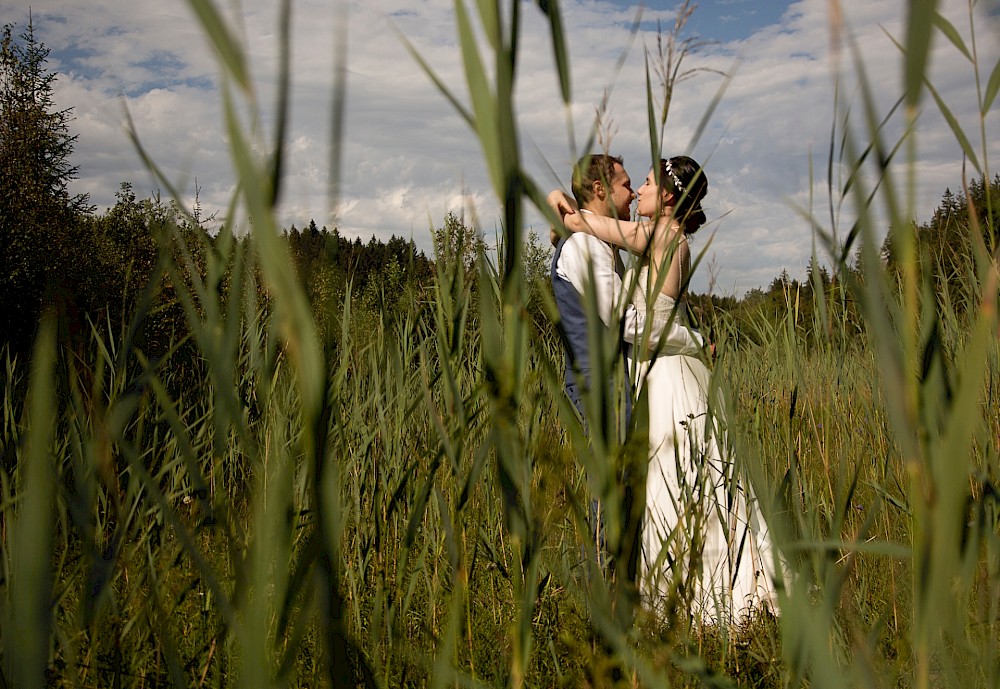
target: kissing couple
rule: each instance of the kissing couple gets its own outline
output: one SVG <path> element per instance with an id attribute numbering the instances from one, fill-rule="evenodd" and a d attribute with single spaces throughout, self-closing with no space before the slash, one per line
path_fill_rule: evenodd
<path id="1" fill-rule="evenodd" d="M 630 428 L 635 401 L 647 404 L 649 442 L 638 576 L 642 600 L 653 610 L 660 610 L 677 597 L 690 607 L 692 617 L 704 623 L 733 623 L 760 609 L 777 610 L 774 581 L 775 555 L 749 483 L 739 475 L 726 440 L 724 404 L 707 363 L 706 350 L 714 350 L 688 322 L 684 294 L 691 270 L 690 238 L 707 220 L 701 204 L 709 188 L 703 167 L 685 155 L 658 161 L 635 193 L 621 158 L 600 153 L 584 156 L 572 169 L 572 196 L 554 189 L 546 199 L 567 232 L 551 231 L 555 248 L 551 276 L 566 356 L 565 391 L 584 419 L 584 400 L 595 382 L 591 377 L 593 359 L 594 327 L 610 331 L 623 340 L 626 426 Z M 591 510 L 600 551 L 603 541 L 600 508 Z M 626 272 L 618 249 L 629 252 L 634 268 Z M 630 221 L 630 208 L 635 199 L 638 221 Z M 591 324 L 594 308 L 600 321 Z"/>

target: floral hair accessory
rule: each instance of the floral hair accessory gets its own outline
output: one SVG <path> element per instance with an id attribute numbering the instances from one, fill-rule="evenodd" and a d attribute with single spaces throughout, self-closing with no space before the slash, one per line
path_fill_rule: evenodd
<path id="1" fill-rule="evenodd" d="M 665 164 L 665 171 L 670 177 L 674 184 L 676 188 L 681 194 L 685 193 L 685 188 L 677 174 L 672 169 L 671 161 L 668 159 Z"/>

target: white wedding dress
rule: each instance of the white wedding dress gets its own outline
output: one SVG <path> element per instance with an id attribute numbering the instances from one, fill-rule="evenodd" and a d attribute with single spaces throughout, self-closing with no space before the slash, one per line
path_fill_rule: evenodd
<path id="1" fill-rule="evenodd" d="M 645 388 L 649 412 L 649 459 L 646 488 L 646 517 L 643 525 L 641 590 L 648 605 L 656 611 L 671 601 L 689 605 L 694 618 L 706 623 L 735 623 L 752 610 L 766 607 L 777 612 L 772 572 L 776 563 L 767 531 L 748 483 L 740 479 L 727 448 L 722 398 L 711 387 L 711 372 L 698 357 L 651 353 L 629 362 L 639 389 Z M 645 295 L 650 294 L 648 268 L 641 268 L 633 298 L 634 305 L 649 318 L 662 322 L 674 317 L 675 300 L 659 293 L 648 312 Z"/>

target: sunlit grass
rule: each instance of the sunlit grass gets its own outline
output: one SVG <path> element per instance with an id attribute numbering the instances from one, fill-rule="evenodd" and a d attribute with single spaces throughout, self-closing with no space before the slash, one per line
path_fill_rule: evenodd
<path id="1" fill-rule="evenodd" d="M 255 217 L 252 238 L 236 239 L 228 226 L 198 247 L 179 230 L 163 240 L 177 259 L 164 266 L 185 310 L 198 359 L 180 373 L 171 356 L 151 363 L 125 332 L 112 340 L 97 327 L 85 352 L 61 349 L 50 321 L 41 328 L 32 362 L 6 360 L 3 376 L 3 463 L 0 469 L 0 646 L 3 684 L 14 686 L 634 686 L 828 686 L 995 686 L 1000 679 L 1000 550 L 997 274 L 995 247 L 978 246 L 976 271 L 966 276 L 960 304 L 936 297 L 932 283 L 916 270 L 912 236 L 898 239 L 904 268 L 898 283 L 880 270 L 877 231 L 860 178 L 842 192 L 861 210 L 846 247 L 833 246 L 834 229 L 815 224 L 865 315 L 865 333 L 837 332 L 847 321 L 832 297 L 815 336 L 798 330 L 791 298 L 784 324 L 759 323 L 753 338 L 738 337 L 725 319 L 715 324 L 733 442 L 788 563 L 778 621 L 763 615 L 730 629 L 700 628 L 680 615 L 668 623 L 635 606 L 626 587 L 590 572 L 585 517 L 595 469 L 643 456 L 613 424 L 587 439 L 563 394 L 559 343 L 531 321 L 521 259 L 523 208 L 541 200 L 518 160 L 513 41 L 525 7 L 488 1 L 455 7 L 472 104 L 463 114 L 478 136 L 505 219 L 497 266 L 483 258 L 468 273 L 452 255 L 439 256 L 436 286 L 396 322 L 364 310 L 347 294 L 336 328 L 318 328 L 272 215 L 274 162 L 254 155 L 266 137 L 240 124 L 237 101 L 253 98 L 240 47 L 208 0 L 191 0 L 224 70 L 229 133 L 242 190 L 234 202 Z M 928 30 L 952 36 L 927 1 L 910 3 L 911 29 L 904 41 L 910 104 L 924 80 Z M 882 137 L 870 91 L 862 91 L 861 144 L 845 134 L 840 157 L 852 171 L 871 164 L 870 148 L 907 149 Z M 903 220 L 912 182 L 880 171 L 879 197 Z M 977 97 L 985 116 L 1000 84 L 995 67 Z M 557 2 L 545 9 L 557 47 L 565 44 Z M 846 272 L 845 259 L 860 245 L 867 271 L 859 277 Z M 556 68 L 566 101 L 570 93 L 564 49 L 556 48 Z M 483 24 L 488 46 L 473 41 L 473 21 Z M 624 540 L 611 524 L 611 547 L 622 555 Z M 988 179 L 986 155 L 976 159 Z"/>

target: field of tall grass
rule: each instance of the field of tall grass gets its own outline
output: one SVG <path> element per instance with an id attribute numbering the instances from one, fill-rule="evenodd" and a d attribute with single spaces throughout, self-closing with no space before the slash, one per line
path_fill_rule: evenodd
<path id="1" fill-rule="evenodd" d="M 562 352 L 557 338 L 526 316 L 532 287 L 524 278 L 521 252 L 525 206 L 545 203 L 519 161 L 513 91 L 519 3 L 456 1 L 456 19 L 472 103 L 462 113 L 478 135 L 504 218 L 500 252 L 468 271 L 446 254 L 438 256 L 436 285 L 398 322 L 371 317 L 359 327 L 345 299 L 339 334 L 321 336 L 275 223 L 273 163 L 252 153 L 259 142 L 237 115 L 241 98 L 252 99 L 243 53 L 210 0 L 190 0 L 224 66 L 228 133 L 242 186 L 233 208 L 242 205 L 254 219 L 253 238 L 238 240 L 227 225 L 205 250 L 205 278 L 187 282 L 184 261 L 162 264 L 185 309 L 199 365 L 179 382 L 170 357 L 148 362 L 129 329 L 113 339 L 96 333 L 84 349 L 65 348 L 55 317 L 42 319 L 30 362 L 7 356 L 3 368 L 0 493 L 0 686 L 200 686 L 525 686 L 1000 687 L 1000 372 L 997 247 L 980 241 L 959 300 L 918 268 L 914 237 L 899 232 L 895 247 L 903 268 L 897 277 L 881 269 L 872 194 L 901 221 L 912 206 L 912 178 L 879 167 L 871 148 L 899 149 L 904 171 L 915 164 L 912 141 L 884 142 L 870 91 L 863 91 L 860 122 L 841 135 L 840 161 L 879 180 L 869 189 L 860 175 L 841 190 L 859 213 L 843 247 L 832 241 L 835 228 L 814 225 L 840 269 L 860 250 L 865 273 L 842 272 L 848 289 L 817 310 L 819 339 L 797 329 L 793 294 L 783 323 L 760 323 L 753 338 L 739 337 L 723 314 L 711 322 L 719 350 L 714 370 L 728 400 L 729 436 L 787 564 L 777 618 L 762 613 L 731 628 L 700 627 L 680 609 L 667 616 L 650 614 L 622 581 L 593 570 L 586 516 L 595 489 L 613 509 L 622 500 L 606 470 L 645 456 L 641 428 L 625 433 L 611 420 L 585 434 L 562 390 Z M 927 1 L 911 0 L 901 90 L 911 111 L 927 88 L 927 45 L 932 34 L 973 55 Z M 568 84 L 558 3 L 544 3 L 556 47 L 556 72 Z M 1000 65 L 983 76 L 977 99 L 985 118 L 1000 88 Z M 985 128 L 980 157 L 956 124 L 956 132 L 981 175 L 989 179 Z M 627 520 L 608 524 L 610 549 L 627 556 Z M 847 298 L 864 311 L 864 334 L 846 332 Z M 164 255 L 185 256 L 179 230 Z M 473 38 L 477 21 L 489 40 L 485 49 Z M 604 341 L 609 366 L 617 343 Z M 616 400 L 593 399 L 594 410 Z"/>

